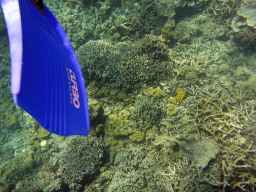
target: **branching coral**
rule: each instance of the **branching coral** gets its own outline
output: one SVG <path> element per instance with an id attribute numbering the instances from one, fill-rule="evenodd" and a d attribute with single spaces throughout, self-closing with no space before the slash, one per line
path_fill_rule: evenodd
<path id="1" fill-rule="evenodd" d="M 158 149 L 160 148 L 164 156 L 166 156 L 168 165 L 160 169 L 159 173 L 166 181 L 170 183 L 169 187 L 170 191 L 180 190 L 185 191 L 195 189 L 205 191 L 212 191 L 217 188 L 221 190 L 230 189 L 238 191 L 253 191 L 255 183 L 255 162 L 256 148 L 253 141 L 255 140 L 255 131 L 254 129 L 256 121 L 255 114 L 255 104 L 254 100 L 247 100 L 246 93 L 240 91 L 238 87 L 220 85 L 217 81 L 202 88 L 196 86 L 186 89 L 186 96 L 189 101 L 189 105 L 187 105 L 185 110 L 175 117 L 164 119 L 161 124 L 166 129 L 173 127 L 172 123 L 176 123 L 176 127 L 171 133 L 172 136 L 158 136 L 153 143 Z M 201 152 L 205 149 L 207 154 L 215 151 L 216 155 L 219 147 L 221 152 L 217 156 L 212 155 L 212 161 L 208 164 L 200 161 L 207 156 Z M 207 170 L 195 168 L 202 165 L 207 167 Z M 188 136 L 195 137 L 195 141 L 187 140 Z M 186 119 L 189 123 L 180 124 Z M 215 142 L 211 142 L 211 147 L 206 143 L 215 140 Z M 178 136 L 180 132 L 183 132 L 182 136 Z M 172 135 L 176 135 L 175 139 Z M 185 143 L 189 143 L 188 147 Z"/>
<path id="2" fill-rule="evenodd" d="M 249 133 L 253 131 L 253 126 L 256 121 L 254 116 L 255 112 L 255 105 L 249 106 L 242 98 L 244 97 L 241 92 L 231 87 L 227 88 L 224 88 L 218 85 L 214 85 L 203 89 L 196 88 L 190 90 L 193 100 L 193 105 L 190 109 L 190 114 L 194 116 L 192 128 L 202 130 L 213 136 L 222 143 L 221 149 L 223 154 L 220 159 L 221 165 L 217 169 L 223 173 L 223 179 L 218 181 L 219 185 L 224 187 L 229 186 L 235 189 L 239 188 L 245 191 L 254 187 L 254 173 L 255 169 L 252 165 L 256 162 L 253 160 L 255 155 L 252 144 L 252 138 Z M 216 166 L 220 163 L 216 162 Z"/>

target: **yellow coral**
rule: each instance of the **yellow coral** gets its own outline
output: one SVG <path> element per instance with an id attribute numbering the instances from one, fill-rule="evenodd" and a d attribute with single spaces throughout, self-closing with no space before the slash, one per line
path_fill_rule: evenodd
<path id="1" fill-rule="evenodd" d="M 174 106 L 173 105 L 169 105 L 167 106 L 168 110 L 172 111 L 173 109 L 174 111 Z"/>
<path id="2" fill-rule="evenodd" d="M 115 137 L 110 137 L 108 140 L 108 144 L 112 146 L 114 146 L 118 144 L 118 142 Z"/>
<path id="3" fill-rule="evenodd" d="M 177 99 L 175 98 L 168 98 L 167 101 L 172 103 L 173 104 L 177 104 Z"/>
<path id="4" fill-rule="evenodd" d="M 143 141 L 145 137 L 145 133 L 140 131 L 135 131 L 131 136 L 130 134 L 129 139 L 133 140 L 131 141 L 139 142 Z"/>
<path id="5" fill-rule="evenodd" d="M 125 110 L 122 110 L 113 114 L 110 114 L 107 120 L 107 125 L 106 134 L 107 134 L 114 137 L 117 136 L 124 136 L 128 135 L 133 132 L 131 128 L 127 126 L 128 122 L 129 122 L 128 118 L 130 114 L 129 112 Z"/>
<path id="6" fill-rule="evenodd" d="M 126 94 L 124 93 L 118 93 L 117 96 L 118 100 L 123 101 L 125 98 L 126 100 Z"/>
<path id="7" fill-rule="evenodd" d="M 49 132 L 43 128 L 41 127 L 40 126 L 36 132 L 37 137 L 40 138 L 44 138 L 46 137 L 51 133 Z"/>
<path id="8" fill-rule="evenodd" d="M 175 110 L 171 110 L 173 111 L 170 111 L 169 115 L 172 116 L 176 114 L 178 112 Z"/>
<path id="9" fill-rule="evenodd" d="M 107 88 L 103 87 L 103 88 L 99 90 L 96 94 L 96 96 L 102 97 L 103 96 L 107 96 L 105 97 L 109 96 L 110 90 Z"/>
<path id="10" fill-rule="evenodd" d="M 173 104 L 177 104 L 177 99 L 175 98 L 173 99 L 171 99 L 171 101 Z"/>
<path id="11" fill-rule="evenodd" d="M 180 102 L 182 101 L 185 96 L 185 93 L 183 89 L 177 88 L 175 92 L 176 92 L 176 100 Z"/>
<path id="12" fill-rule="evenodd" d="M 153 87 L 148 87 L 146 86 L 142 88 L 143 93 L 148 96 L 152 97 L 159 98 L 163 96 L 162 90 L 158 87 L 154 89 Z"/>

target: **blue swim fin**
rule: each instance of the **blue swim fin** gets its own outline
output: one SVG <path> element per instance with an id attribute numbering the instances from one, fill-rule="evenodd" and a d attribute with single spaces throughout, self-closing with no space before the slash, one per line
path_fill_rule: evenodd
<path id="1" fill-rule="evenodd" d="M 89 118 L 86 94 L 82 74 L 80 68 L 73 50 L 68 39 L 59 23 L 53 15 L 44 4 L 42 0 L 0 0 L 6 22 L 8 33 L 10 46 L 11 66 L 11 89 L 15 103 L 26 111 L 43 127 L 50 132 L 63 136 L 78 135 L 87 136 L 89 131 Z"/>

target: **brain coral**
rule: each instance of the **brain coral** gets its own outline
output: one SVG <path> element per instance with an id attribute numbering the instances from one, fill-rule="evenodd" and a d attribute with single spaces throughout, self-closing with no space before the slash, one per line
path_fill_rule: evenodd
<path id="1" fill-rule="evenodd" d="M 172 77 L 172 63 L 168 61 L 168 48 L 158 39 L 152 35 L 148 35 L 136 43 L 124 42 L 113 45 L 105 41 L 90 41 L 80 47 L 76 53 L 84 77 L 87 82 L 88 83 L 95 80 L 111 87 L 122 89 L 126 91 L 132 88 L 140 88 L 144 84 L 169 79 Z"/>
<path id="2" fill-rule="evenodd" d="M 103 155 L 103 149 L 101 141 L 95 137 L 90 137 L 74 136 L 67 142 L 66 147 L 60 156 L 58 164 L 59 166 L 57 173 L 60 177 L 64 179 L 65 182 L 69 184 L 73 182 L 78 182 L 82 181 L 84 177 L 90 178 L 96 171 L 100 163 L 100 160 Z"/>

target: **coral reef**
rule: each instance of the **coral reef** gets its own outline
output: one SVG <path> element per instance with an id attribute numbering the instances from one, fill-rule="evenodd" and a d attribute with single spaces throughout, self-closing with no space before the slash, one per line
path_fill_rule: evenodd
<path id="1" fill-rule="evenodd" d="M 50 0 L 45 2 L 57 17 L 69 37 L 78 57 L 87 86 L 87 90 L 91 129 L 88 137 L 60 137 L 45 131 L 25 112 L 12 104 L 9 81 L 10 73 L 7 37 L 0 36 L 0 90 L 0 176 L 14 187 L 14 192 L 41 191 L 169 191 L 203 191 L 208 192 L 217 191 L 255 191 L 256 154 L 255 137 L 256 108 L 255 94 L 256 54 L 252 51 L 244 52 L 234 38 L 247 50 L 253 50 L 255 46 L 255 31 L 252 25 L 237 23 L 240 31 L 235 33 L 232 29 L 238 9 L 239 21 L 243 16 L 239 13 L 245 8 L 249 10 L 254 8 L 250 2 L 244 3 L 240 1 L 168 0 L 105 0 L 100 1 L 84 0 Z M 0 189 L 8 185 L 0 181 Z M 246 16 L 245 22 L 255 22 Z"/>
<path id="2" fill-rule="evenodd" d="M 245 150 L 251 150 L 252 141 L 248 133 L 252 131 L 250 127 L 251 122 L 252 123 L 256 121 L 252 119 L 254 111 L 254 105 L 252 108 L 241 99 L 241 93 L 232 91 L 231 87 L 224 89 L 220 86 L 213 85 L 212 87 L 196 90 L 191 90 L 193 95 L 195 95 L 192 108 L 195 112 L 191 114 L 196 118 L 191 121 L 195 123 L 192 127 L 202 130 L 207 134 L 214 136 L 219 142 L 223 143 L 220 147 L 223 154 L 222 157 L 222 162 L 220 166 L 218 159 L 215 163 L 215 167 L 211 167 L 209 172 L 214 171 L 213 168 L 218 169 L 224 176 L 222 180 L 219 176 L 214 178 L 217 178 L 214 185 L 223 186 L 225 189 L 225 186 L 229 185 L 233 188 L 238 189 L 236 188 L 244 189 L 246 181 L 242 182 L 239 178 L 244 174 L 241 168 L 243 167 L 250 168 L 247 163 L 252 162 L 249 158 L 254 156 L 254 154 L 248 154 Z M 247 177 L 249 179 L 253 177 L 252 175 Z M 233 163 L 233 168 L 229 166 Z M 244 156 L 246 152 L 248 156 Z M 215 184 L 217 180 L 219 184 Z"/>
<path id="3" fill-rule="evenodd" d="M 129 136 L 129 139 L 133 141 L 140 142 L 144 140 L 145 138 L 145 132 L 138 131 L 134 131 L 136 132 L 133 132 L 133 134 Z"/>
<path id="4" fill-rule="evenodd" d="M 103 103 L 93 99 L 88 99 L 88 105 L 90 117 L 90 121 L 91 127 L 94 123 L 96 124 L 100 124 L 103 120 L 104 119 L 103 114 L 104 114 L 102 106 L 103 106 Z"/>
<path id="5" fill-rule="evenodd" d="M 66 33 L 72 45 L 75 49 L 86 42 L 87 41 L 89 37 L 93 37 L 93 29 L 95 28 L 95 24 L 99 20 L 95 17 L 93 12 L 97 10 L 93 7 L 82 5 L 76 1 L 71 2 L 69 1 L 60 1 L 52 0 L 45 3 L 48 7 L 53 13 L 61 24 L 62 27 Z"/>
<path id="6" fill-rule="evenodd" d="M 86 187 L 85 191 L 94 191 L 99 189 L 109 191 L 117 191 L 121 190 L 128 191 L 155 191 L 159 190 L 155 184 L 154 178 L 154 174 L 157 169 L 157 162 L 152 157 L 152 153 L 144 148 L 140 148 L 131 146 L 130 145 L 131 149 L 120 153 L 116 155 L 115 159 L 114 164 L 116 168 L 110 170 L 104 174 L 102 174 L 101 180 L 97 181 L 91 185 Z"/>
<path id="7" fill-rule="evenodd" d="M 231 87 L 225 88 L 216 84 L 200 88 L 188 89 L 188 98 L 191 102 L 186 110 L 181 112 L 184 122 L 184 117 L 189 117 L 189 123 L 183 123 L 182 128 L 185 135 L 179 135 L 175 130 L 175 136 L 158 135 L 153 142 L 156 147 L 162 151 L 163 155 L 167 156 L 171 155 L 168 162 L 169 164 L 165 170 L 160 172 L 164 180 L 170 184 L 165 186 L 174 191 L 178 190 L 185 191 L 195 190 L 211 191 L 215 188 L 224 189 L 229 187 L 237 191 L 242 191 L 253 190 L 253 185 L 249 184 L 254 182 L 254 169 L 251 165 L 254 161 L 254 151 L 251 151 L 253 147 L 253 138 L 250 134 L 254 129 L 252 126 L 256 120 L 254 115 L 255 103 L 248 104 L 240 98 L 245 96 Z M 170 117 L 176 125 L 181 119 Z M 197 169 L 194 167 L 207 167 L 207 171 Z M 162 124 L 171 129 L 171 124 Z M 221 155 L 215 156 L 221 150 Z M 196 135 L 194 131 L 199 132 Z M 219 144 L 214 141 L 217 140 Z"/>
<path id="8" fill-rule="evenodd" d="M 160 33 L 161 29 L 166 21 L 174 23 L 175 8 L 179 5 L 171 1 L 160 1 L 144 0 L 137 2 L 133 0 L 127 1 L 112 0 L 104 1 L 88 1 L 66 0 L 60 1 L 54 0 L 46 1 L 47 5 L 59 21 L 70 40 L 73 47 L 76 49 L 90 39 L 107 39 L 114 42 L 123 41 L 129 39 L 137 39 L 143 37 L 145 33 L 150 33 L 153 29 L 156 33 Z"/>
<path id="9" fill-rule="evenodd" d="M 112 136 L 110 137 L 127 136 L 133 132 L 133 131 L 128 125 L 128 119 L 130 115 L 130 112 L 124 109 L 122 110 L 121 110 L 117 108 L 115 109 L 113 109 L 112 114 L 108 117 L 106 122 L 107 126 L 105 131 L 107 135 Z"/>
<path id="10" fill-rule="evenodd" d="M 6 180 L 13 184 L 24 178 L 27 174 L 31 174 L 33 171 L 34 164 L 36 163 L 33 158 L 32 155 L 28 154 L 21 154 L 23 155 L 18 155 L 11 159 L 11 163 L 8 163 L 6 162 L 3 167 L 0 168 L 4 171 L 1 171 L 4 178 Z"/>

